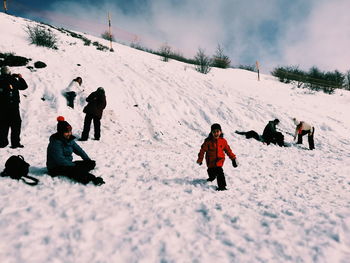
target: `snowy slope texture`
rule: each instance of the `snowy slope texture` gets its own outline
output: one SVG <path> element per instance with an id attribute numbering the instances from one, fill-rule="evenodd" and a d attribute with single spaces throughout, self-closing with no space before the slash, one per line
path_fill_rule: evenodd
<path id="1" fill-rule="evenodd" d="M 0 170 L 4 168 L 5 159 L 14 154 L 22 154 L 31 165 L 30 175 L 39 178 L 40 184 L 34 187 L 6 178 L 0 178 L 0 263 L 73 262 L 307 262 L 348 263 L 350 258 L 350 142 L 349 91 L 338 90 L 332 95 L 296 88 L 279 82 L 271 76 L 264 74 L 259 82 L 255 73 L 237 69 L 213 69 L 206 75 L 196 72 L 193 66 L 175 61 L 164 62 L 157 56 L 114 43 L 114 52 L 96 50 L 94 46 L 85 46 L 83 41 L 53 29 L 58 38 L 58 50 L 30 45 L 25 30 L 26 25 L 34 22 L 0 13 L 0 52 L 31 58 L 30 66 L 36 61 L 44 61 L 48 67 L 32 71 L 25 67 L 11 67 L 12 73 L 21 73 L 29 85 L 28 90 L 21 91 L 22 141 L 24 149 L 0 148 Z M 101 141 L 93 141 L 93 126 L 88 142 L 78 142 L 97 163 L 94 174 L 103 177 L 107 184 L 100 187 L 81 185 L 59 177 L 51 178 L 46 172 L 46 150 L 49 136 L 56 131 L 56 116 L 63 115 L 73 128 L 73 132 L 79 139 L 83 125 L 83 103 L 72 109 L 67 107 L 61 93 L 77 75 L 82 77 L 85 97 L 99 87 L 105 87 L 108 104 L 102 119 Z M 238 159 L 239 167 L 234 169 L 227 158 L 224 167 L 228 191 L 216 192 L 216 181 L 207 184 L 206 167 L 196 165 L 197 153 L 215 121 L 221 124 L 225 137 Z M 268 146 L 236 134 L 235 130 L 254 130 L 261 134 L 266 123 L 276 118 L 280 120 L 280 128 L 291 147 Z M 293 117 L 310 122 L 315 126 L 315 151 L 309 151 L 306 137 L 303 145 L 296 146 L 290 133 L 294 133 Z M 108 46 L 107 41 L 88 35 L 83 36 Z"/>

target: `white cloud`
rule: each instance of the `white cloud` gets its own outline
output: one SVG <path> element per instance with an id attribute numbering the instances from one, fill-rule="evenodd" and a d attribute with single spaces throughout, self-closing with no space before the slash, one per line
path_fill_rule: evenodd
<path id="1" fill-rule="evenodd" d="M 350 40 L 350 17 L 347 13 L 350 6 L 349 0 L 311 0 L 306 2 L 302 0 L 289 1 L 281 0 L 262 1 L 258 0 L 239 1 L 229 0 L 187 0 L 179 1 L 151 0 L 147 5 L 135 6 L 135 12 L 125 12 L 111 1 L 100 2 L 97 6 L 67 2 L 61 2 L 55 5 L 55 11 L 75 19 L 76 23 L 71 22 L 71 26 L 80 27 L 82 31 L 100 35 L 107 27 L 107 11 L 111 12 L 113 33 L 121 42 L 140 41 L 140 44 L 153 49 L 157 49 L 165 42 L 175 50 L 190 58 L 194 56 L 199 47 L 204 48 L 208 55 L 213 55 L 218 44 L 222 45 L 226 54 L 231 58 L 233 64 L 254 64 L 257 59 L 262 66 L 262 71 L 268 72 L 277 65 L 299 65 L 306 68 L 316 65 L 325 70 L 345 70 L 349 68 L 346 58 L 350 58 L 348 49 Z"/>
<path id="2" fill-rule="evenodd" d="M 285 55 L 284 61 L 288 64 L 299 65 L 303 68 L 307 69 L 314 65 L 318 67 L 322 70 L 339 70 L 343 72 L 350 69 L 350 18 L 349 14 L 350 4 L 349 0 L 334 0 L 332 1 L 325 1 L 321 4 L 315 7 L 312 12 L 307 21 L 298 25 L 293 29 L 289 31 L 289 36 L 284 43 Z"/>

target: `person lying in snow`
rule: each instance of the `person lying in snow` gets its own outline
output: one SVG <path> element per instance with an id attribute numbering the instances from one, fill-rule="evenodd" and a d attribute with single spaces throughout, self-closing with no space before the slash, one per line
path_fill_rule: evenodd
<path id="1" fill-rule="evenodd" d="M 294 136 L 294 140 L 295 140 L 297 136 L 297 144 L 302 144 L 302 137 L 307 134 L 308 134 L 308 138 L 309 148 L 311 150 L 315 149 L 314 144 L 314 127 L 308 123 L 304 122 L 305 121 L 300 121 L 295 118 L 293 118 L 293 122 L 295 123 L 296 127 Z"/>
<path id="2" fill-rule="evenodd" d="M 276 126 L 279 122 L 279 121 L 280 120 L 276 119 L 272 121 L 271 121 L 266 125 L 262 135 L 260 136 L 256 131 L 252 130 L 248 131 L 249 132 L 237 131 L 236 129 L 235 133 L 242 135 L 245 135 L 247 139 L 253 138 L 257 140 L 266 143 L 268 146 L 270 143 L 277 144 L 280 146 L 286 146 L 284 142 L 284 137 L 282 133 L 277 131 Z"/>
<path id="3" fill-rule="evenodd" d="M 217 190 L 219 191 L 226 190 L 226 182 L 222 166 L 223 166 L 225 159 L 225 152 L 232 161 L 233 167 L 237 167 L 236 156 L 232 151 L 226 140 L 223 136 L 222 130 L 220 124 L 215 123 L 211 127 L 211 131 L 207 138 L 204 141 L 198 154 L 197 164 L 202 165 L 203 160 L 205 155 L 206 163 L 208 168 L 207 171 L 209 177 L 206 181 L 214 181 L 217 177 L 217 182 L 218 186 Z"/>
<path id="4" fill-rule="evenodd" d="M 65 176 L 79 183 L 86 184 L 92 182 L 96 185 L 101 185 L 105 183 L 101 177 L 97 177 L 88 172 L 94 168 L 96 164 L 75 141 L 75 138 L 72 134 L 72 128 L 70 124 L 64 120 L 64 117 L 60 116 L 57 119 L 58 122 L 57 127 L 57 133 L 50 136 L 49 143 L 47 150 L 47 164 L 48 174 L 52 176 L 59 176 L 57 175 Z M 81 157 L 84 160 L 78 161 L 73 161 L 72 153 L 74 153 Z"/>
<path id="5" fill-rule="evenodd" d="M 244 136 L 248 139 L 253 138 L 259 141 L 263 141 L 262 137 L 255 131 L 253 130 L 247 131 L 249 132 L 237 131 L 236 129 L 235 133 L 242 135 L 246 135 Z"/>

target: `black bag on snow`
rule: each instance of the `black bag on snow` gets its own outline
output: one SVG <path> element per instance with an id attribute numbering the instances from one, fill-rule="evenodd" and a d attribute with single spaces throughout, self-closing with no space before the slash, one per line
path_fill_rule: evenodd
<path id="1" fill-rule="evenodd" d="M 13 155 L 6 161 L 4 170 L 1 174 L 1 176 L 8 176 L 13 179 L 19 180 L 20 179 L 25 183 L 31 185 L 37 185 L 39 181 L 39 180 L 28 175 L 30 165 L 25 161 L 22 155 Z M 25 178 L 29 179 L 29 181 L 25 179 Z"/>

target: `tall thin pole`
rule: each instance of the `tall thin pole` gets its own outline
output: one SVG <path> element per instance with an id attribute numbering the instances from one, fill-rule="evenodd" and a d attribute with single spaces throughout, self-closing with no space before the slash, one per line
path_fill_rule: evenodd
<path id="1" fill-rule="evenodd" d="M 111 26 L 111 21 L 110 14 L 108 11 L 108 16 L 109 30 L 110 45 L 110 51 L 114 52 L 112 51 L 114 51 L 112 45 L 112 41 Z"/>
<path id="2" fill-rule="evenodd" d="M 7 14 L 8 9 L 7 8 L 7 4 L 6 0 L 4 0 L 3 5 L 5 13 Z"/>
<path id="3" fill-rule="evenodd" d="M 258 81 L 260 81 L 260 77 L 259 68 L 259 63 L 260 62 L 256 61 L 256 65 L 258 77 Z"/>

